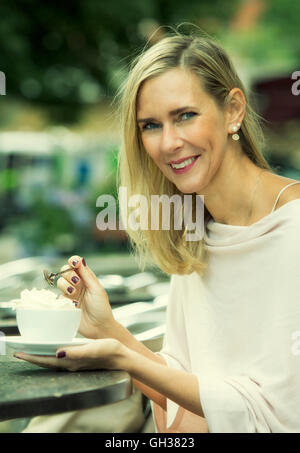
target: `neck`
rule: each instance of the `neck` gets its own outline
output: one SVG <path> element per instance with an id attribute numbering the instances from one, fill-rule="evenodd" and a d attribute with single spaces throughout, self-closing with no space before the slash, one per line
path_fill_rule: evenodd
<path id="1" fill-rule="evenodd" d="M 205 205 L 210 214 L 216 222 L 231 225 L 236 225 L 245 226 L 249 225 L 262 205 L 263 200 L 260 200 L 259 191 L 261 180 L 263 176 L 263 172 L 261 168 L 257 167 L 245 154 L 228 153 L 223 161 L 221 166 L 213 179 L 202 194 L 204 198 Z"/>

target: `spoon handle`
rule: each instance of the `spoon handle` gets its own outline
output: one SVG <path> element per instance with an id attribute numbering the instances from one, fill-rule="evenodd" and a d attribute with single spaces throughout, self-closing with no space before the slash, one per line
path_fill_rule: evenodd
<path id="1" fill-rule="evenodd" d="M 64 270 L 56 273 L 51 273 L 50 275 L 51 277 L 55 277 L 62 274 L 66 272 L 70 272 L 68 271 L 73 270 L 73 268 L 68 268 Z"/>
<path id="2" fill-rule="evenodd" d="M 60 271 L 56 273 L 50 273 L 46 270 L 44 268 L 43 273 L 44 277 L 46 281 L 50 286 L 54 286 L 60 275 L 66 272 L 68 272 L 73 269 L 71 268 L 67 268 L 67 269 Z"/>

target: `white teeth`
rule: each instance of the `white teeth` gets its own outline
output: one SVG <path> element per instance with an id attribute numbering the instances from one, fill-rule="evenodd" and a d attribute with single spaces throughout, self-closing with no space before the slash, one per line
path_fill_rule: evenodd
<path id="1" fill-rule="evenodd" d="M 171 164 L 172 168 L 179 169 L 183 168 L 191 163 L 195 160 L 197 156 L 192 158 L 191 158 L 184 161 L 179 164 Z"/>

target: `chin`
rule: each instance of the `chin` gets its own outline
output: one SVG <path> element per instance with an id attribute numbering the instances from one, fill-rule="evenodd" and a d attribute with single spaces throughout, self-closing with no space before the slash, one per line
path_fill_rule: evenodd
<path id="1" fill-rule="evenodd" d="M 183 185 L 185 186 L 176 185 L 177 189 L 184 194 L 193 194 L 193 193 L 197 192 L 197 187 L 194 185 Z"/>
<path id="2" fill-rule="evenodd" d="M 186 182 L 181 184 L 177 184 L 176 186 L 178 189 L 180 191 L 185 194 L 191 194 L 193 193 L 202 194 L 205 188 L 205 186 L 198 181 L 199 182 L 191 181 L 186 181 Z"/>

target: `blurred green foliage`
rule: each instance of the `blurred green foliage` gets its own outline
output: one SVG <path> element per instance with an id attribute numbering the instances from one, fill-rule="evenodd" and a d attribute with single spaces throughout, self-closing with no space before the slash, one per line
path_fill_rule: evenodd
<path id="1" fill-rule="evenodd" d="M 184 2 L 177 0 L 152 0 L 146 3 L 139 0 L 112 0 L 108 2 L 96 0 L 78 0 L 57 3 L 50 0 L 17 0 L 9 1 L 0 2 L 0 68 L 7 76 L 7 92 L 11 98 L 16 97 L 46 105 L 50 115 L 58 122 L 76 121 L 83 105 L 100 102 L 103 97 L 113 95 L 124 73 L 124 68 L 133 56 L 142 49 L 150 33 L 162 25 L 174 26 L 184 21 L 191 21 L 197 25 L 206 27 L 208 18 L 212 18 L 212 27 L 218 27 L 228 23 L 239 1 L 224 2 L 223 0 L 191 0 Z"/>
<path id="2" fill-rule="evenodd" d="M 275 52 L 278 44 L 285 45 L 286 49 L 293 52 L 299 63 L 300 63 L 300 47 L 299 30 L 300 8 L 300 2 L 293 0 L 269 0 L 266 2 L 268 6 L 264 14 L 262 23 L 265 29 L 272 28 L 274 33 L 273 46 Z"/>
<path id="3" fill-rule="evenodd" d="M 148 2 L 137 0 L 112 0 L 108 2 L 97 0 L 78 0 L 57 3 L 50 0 L 15 0 L 0 2 L 0 68 L 7 76 L 7 93 L 11 101 L 15 98 L 29 101 L 46 108 L 48 116 L 57 123 L 70 123 L 78 120 L 82 110 L 85 106 L 98 103 L 114 94 L 126 72 L 126 67 L 130 61 L 145 45 L 150 36 L 154 34 L 159 26 L 174 27 L 185 22 L 192 23 L 209 33 L 218 36 L 224 41 L 257 64 L 269 59 L 285 60 L 289 66 L 300 60 L 299 20 L 300 14 L 300 3 L 293 0 L 265 0 L 265 10 L 258 20 L 257 27 L 245 32 L 235 32 L 231 30 L 230 25 L 237 11 L 243 6 L 244 0 L 191 0 L 184 2 L 177 0 L 152 0 Z"/>
<path id="4" fill-rule="evenodd" d="M 60 206 L 52 205 L 41 196 L 37 194 L 30 211 L 24 213 L 18 223 L 15 223 L 12 218 L 11 227 L 15 237 L 19 238 L 26 247 L 29 254 L 36 254 L 43 249 L 54 250 L 59 249 L 63 252 L 68 252 L 70 247 L 71 251 L 74 245 L 71 233 L 74 226 L 67 210 Z"/>
<path id="5" fill-rule="evenodd" d="M 251 72 L 256 73 L 259 78 L 265 68 L 269 68 L 268 75 L 270 76 L 273 70 L 274 74 L 280 72 L 283 74 L 298 69 L 300 62 L 299 18 L 300 16 L 300 3 L 293 0 L 265 0 L 266 7 L 260 19 L 255 26 L 244 30 L 232 30 L 228 33 L 225 29 L 221 29 L 217 32 L 223 44 L 227 49 L 250 63 L 253 68 Z"/>

